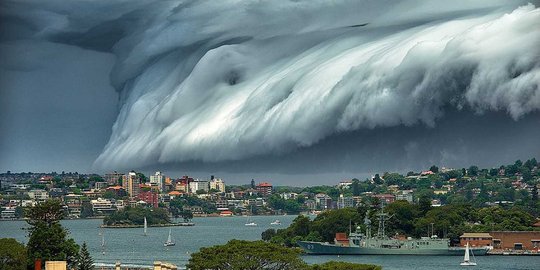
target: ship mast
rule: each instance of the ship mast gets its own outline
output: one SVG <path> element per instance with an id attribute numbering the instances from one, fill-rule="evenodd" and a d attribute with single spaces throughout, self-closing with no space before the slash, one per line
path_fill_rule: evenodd
<path id="1" fill-rule="evenodd" d="M 385 222 L 393 216 L 394 215 L 390 216 L 388 214 L 384 212 L 384 207 L 382 207 L 381 210 L 381 212 L 376 215 L 379 216 L 378 230 L 377 235 L 378 238 L 386 238 L 385 231 Z"/>

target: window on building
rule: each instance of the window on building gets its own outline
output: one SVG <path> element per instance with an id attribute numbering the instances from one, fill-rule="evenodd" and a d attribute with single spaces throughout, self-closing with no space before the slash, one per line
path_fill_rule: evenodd
<path id="1" fill-rule="evenodd" d="M 499 239 L 494 239 L 493 242 L 494 247 L 496 248 L 500 248 L 501 246 L 501 240 Z"/>
<path id="2" fill-rule="evenodd" d="M 514 249 L 517 250 L 522 250 L 523 248 L 523 247 L 522 243 L 514 243 Z"/>

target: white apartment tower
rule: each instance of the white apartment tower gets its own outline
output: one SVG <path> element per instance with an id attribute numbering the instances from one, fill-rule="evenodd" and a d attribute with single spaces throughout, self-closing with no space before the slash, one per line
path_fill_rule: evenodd
<path id="1" fill-rule="evenodd" d="M 160 192 L 162 192 L 164 191 L 165 179 L 166 177 L 160 171 L 156 171 L 154 175 L 150 176 L 150 182 L 152 186 L 157 186 Z"/>
<path id="2" fill-rule="evenodd" d="M 122 185 L 130 197 L 135 197 L 139 194 L 140 190 L 139 183 L 140 185 L 140 180 L 136 173 L 132 171 L 127 174 L 128 175 L 123 175 L 123 180 Z"/>
<path id="3" fill-rule="evenodd" d="M 213 189 L 218 190 L 221 192 L 225 192 L 225 183 L 222 179 L 218 178 L 213 178 L 213 175 L 212 178 L 210 181 L 210 189 Z"/>

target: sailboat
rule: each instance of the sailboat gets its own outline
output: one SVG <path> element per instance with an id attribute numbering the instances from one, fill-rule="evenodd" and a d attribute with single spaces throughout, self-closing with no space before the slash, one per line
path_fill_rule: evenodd
<path id="1" fill-rule="evenodd" d="M 464 266 L 476 266 L 477 264 L 475 260 L 474 259 L 474 253 L 473 256 L 473 261 L 470 260 L 469 249 L 469 243 L 467 242 L 465 251 L 464 258 L 463 262 L 459 265 Z M 471 252 L 472 254 L 472 251 Z"/>
<path id="2" fill-rule="evenodd" d="M 175 242 L 173 242 L 171 235 L 171 230 L 170 228 L 168 238 L 166 242 L 165 241 L 164 246 L 175 246 Z"/>
<path id="3" fill-rule="evenodd" d="M 144 219 L 144 236 L 147 236 L 147 221 L 145 216 Z"/>
<path id="4" fill-rule="evenodd" d="M 248 214 L 248 218 L 246 224 L 245 222 L 245 226 L 258 226 L 257 223 L 254 222 L 250 220 L 250 216 Z M 252 214 L 252 207 L 251 205 L 251 211 L 250 211 Z"/>
<path id="5" fill-rule="evenodd" d="M 103 229 L 100 230 L 100 235 L 102 236 L 101 243 L 102 254 L 105 255 L 105 240 L 103 231 L 102 231 Z"/>

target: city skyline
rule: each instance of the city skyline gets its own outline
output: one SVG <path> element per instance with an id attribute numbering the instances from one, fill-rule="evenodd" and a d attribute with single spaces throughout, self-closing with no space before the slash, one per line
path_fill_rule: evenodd
<path id="1" fill-rule="evenodd" d="M 296 186 L 327 183 L 355 177 L 361 179 L 385 171 L 416 171 L 434 165 L 459 168 L 473 164 L 483 167 L 491 167 L 538 155 L 540 151 L 540 90 L 538 83 L 540 57 L 537 48 L 540 32 L 535 25 L 540 19 L 539 1 L 395 1 L 344 1 L 334 3 L 291 1 L 220 3 L 188 2 L 184 3 L 143 1 L 120 2 L 98 1 L 75 3 L 31 1 L 27 2 L 5 1 L 0 4 L 0 131 L 0 171 L 77 171 L 83 173 L 137 170 L 148 174 L 158 169 L 179 176 L 187 174 L 199 177 L 215 174 L 239 183 L 254 178 Z"/>

